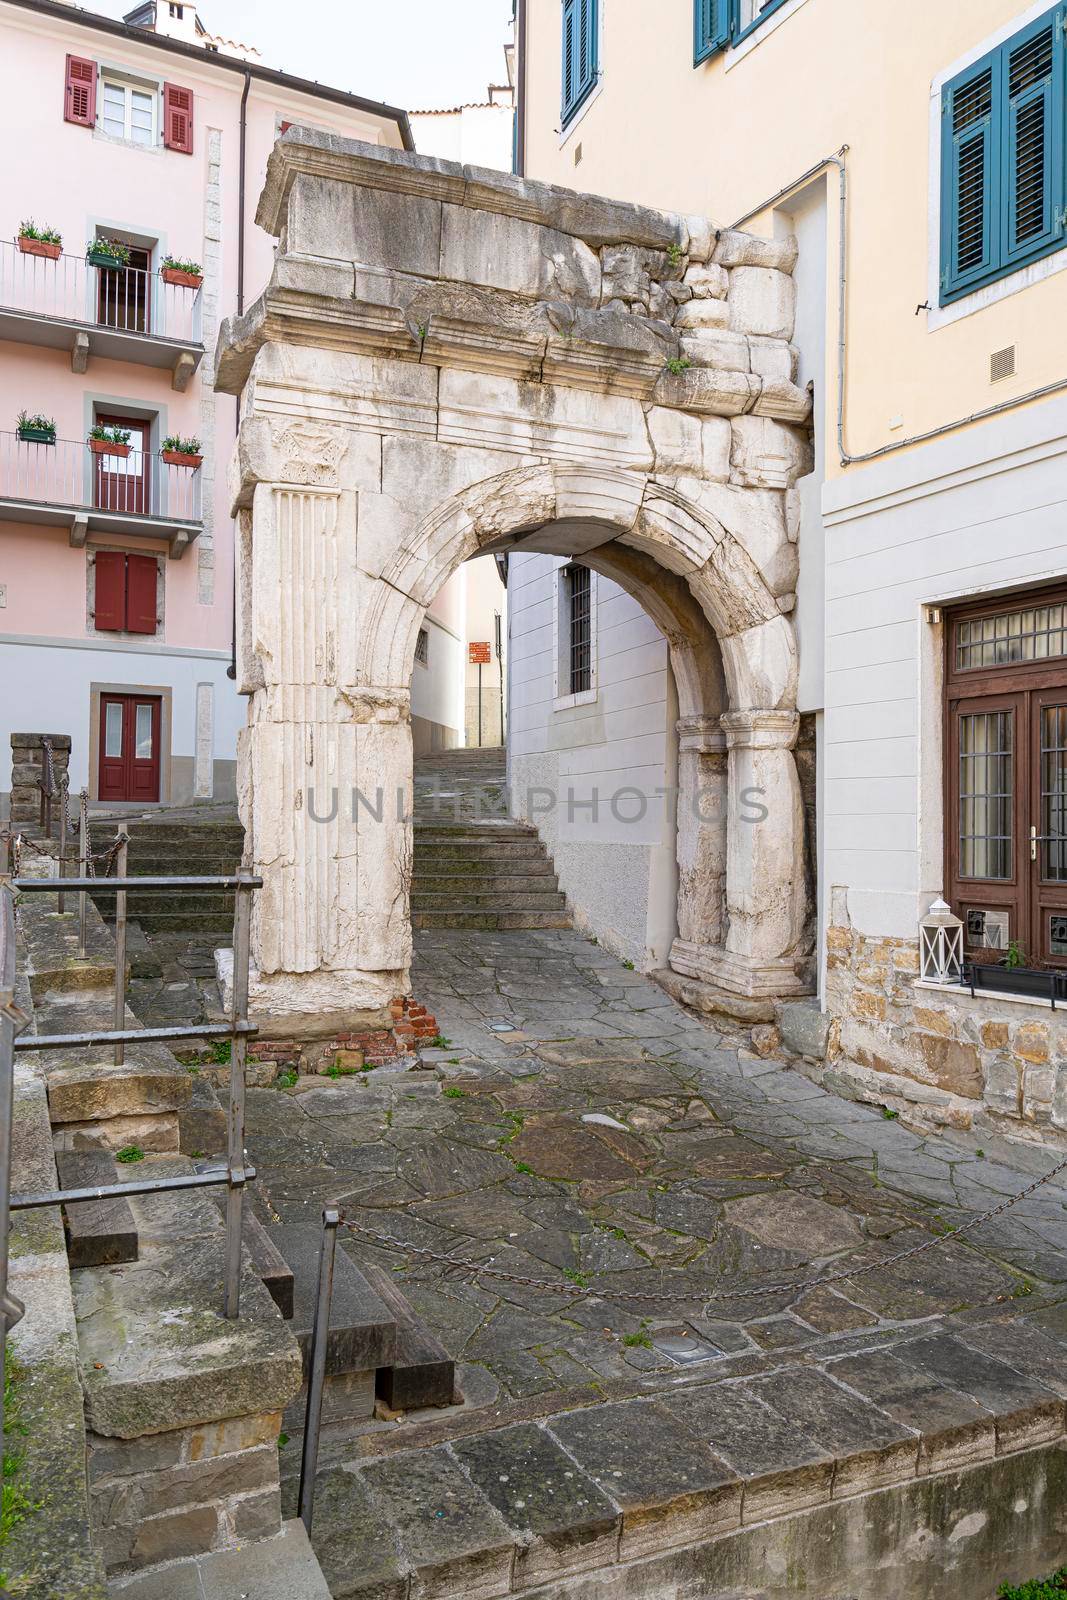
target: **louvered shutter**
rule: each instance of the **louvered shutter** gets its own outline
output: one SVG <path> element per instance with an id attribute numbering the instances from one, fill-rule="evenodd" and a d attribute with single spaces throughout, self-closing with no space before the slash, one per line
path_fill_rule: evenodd
<path id="1" fill-rule="evenodd" d="M 947 88 L 943 98 L 942 288 L 944 296 L 959 291 L 988 274 L 997 264 L 998 245 L 996 221 L 1000 188 L 998 162 L 1000 116 L 996 64 L 990 61 L 975 74 Z"/>
<path id="2" fill-rule="evenodd" d="M 1002 54 L 1002 89 L 1006 109 L 1003 190 L 1003 264 L 1017 264 L 1062 237 L 1064 62 L 1062 12 L 1013 40 Z"/>
<path id="3" fill-rule="evenodd" d="M 189 155 L 193 154 L 194 118 L 194 98 L 192 90 L 171 84 L 164 84 L 164 144 L 166 148 Z"/>
<path id="4" fill-rule="evenodd" d="M 598 33 L 597 0 L 563 0 L 562 13 L 562 119 L 565 124 L 587 95 L 596 82 L 598 61 Z"/>
<path id="5" fill-rule="evenodd" d="M 694 0 L 694 62 L 699 63 L 725 48 L 730 39 L 734 7 L 733 0 Z"/>
<path id="6" fill-rule="evenodd" d="M 80 126 L 95 127 L 96 117 L 96 98 L 97 70 L 95 61 L 67 54 L 66 60 L 65 101 L 64 120 Z"/>
<path id="7" fill-rule="evenodd" d="M 123 631 L 126 626 L 126 557 L 119 552 L 98 551 L 95 556 L 95 626 L 98 631 Z"/>
<path id="8" fill-rule="evenodd" d="M 155 635 L 157 626 L 157 563 L 155 557 L 131 554 L 126 559 L 126 631 Z"/>

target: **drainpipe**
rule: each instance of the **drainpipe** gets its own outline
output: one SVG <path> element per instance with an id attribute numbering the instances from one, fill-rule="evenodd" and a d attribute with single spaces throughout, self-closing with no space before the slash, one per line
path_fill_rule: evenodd
<path id="1" fill-rule="evenodd" d="M 737 229 L 800 188 L 813 177 L 832 165 L 839 171 L 839 241 L 837 411 L 836 429 L 839 458 L 842 467 L 869 463 L 900 451 L 935 439 L 1027 404 L 1067 390 L 1067 377 L 1018 396 L 981 409 L 956 420 L 860 454 L 853 454 L 847 449 L 846 434 L 848 220 L 848 184 L 845 158 L 849 150 L 847 143 L 835 154 L 819 162 L 800 177 L 748 212 L 731 226 Z"/>
<path id="2" fill-rule="evenodd" d="M 244 309 L 245 260 L 246 166 L 247 144 L 247 106 L 251 83 L 251 73 L 246 69 L 240 105 L 239 124 L 239 174 L 237 264 L 237 311 L 240 316 Z M 231 659 L 226 674 L 232 681 L 237 679 L 236 647 L 236 596 L 238 563 L 237 530 L 234 522 L 234 550 L 231 628 Z M 240 396 L 235 396 L 235 424 L 238 432 L 240 425 Z"/>
<path id="3" fill-rule="evenodd" d="M 525 176 L 526 154 L 526 76 L 527 0 L 516 0 L 515 19 L 517 66 L 516 105 L 516 121 L 514 157 L 514 172 L 520 176 Z"/>

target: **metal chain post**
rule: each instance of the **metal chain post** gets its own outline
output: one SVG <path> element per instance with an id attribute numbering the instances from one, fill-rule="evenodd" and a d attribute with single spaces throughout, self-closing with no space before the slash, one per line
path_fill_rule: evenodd
<path id="1" fill-rule="evenodd" d="M 115 968 L 114 1023 L 115 1030 L 121 1032 L 125 1027 L 126 995 L 127 898 L 127 893 L 124 889 L 116 891 L 115 930 Z M 116 875 L 121 880 L 127 877 L 128 835 L 120 829 L 116 837 L 113 853 L 116 864 Z M 124 1061 L 124 1043 L 118 1040 L 114 1048 L 114 1063 L 121 1066 Z"/>
<path id="2" fill-rule="evenodd" d="M 24 1020 L 14 1001 L 15 967 L 15 934 L 14 895 L 6 869 L 0 876 L 0 1375 L 3 1373 L 7 1331 L 21 1319 L 25 1306 L 8 1291 L 10 1184 L 13 1110 L 14 1040 Z M 3 1482 L 3 1382 L 0 1376 L 0 1482 Z M 9 834 L 5 843 L 5 856 L 11 842 Z"/>
<path id="3" fill-rule="evenodd" d="M 322 1233 L 319 1256 L 317 1293 L 308 1368 L 308 1395 L 304 1429 L 298 1501 L 298 1513 L 309 1536 L 312 1527 L 318 1454 L 326 1370 L 326 1363 L 335 1263 L 337 1231 L 342 1216 L 335 1206 L 326 1206 L 323 1211 Z"/>
<path id="4" fill-rule="evenodd" d="M 69 777 L 65 775 L 60 790 L 60 830 L 58 868 L 58 875 L 61 882 L 65 876 L 69 828 Z M 66 898 L 61 888 L 58 894 L 57 908 L 60 914 L 64 914 L 66 907 Z"/>
<path id="5" fill-rule="evenodd" d="M 79 838 L 79 875 L 83 880 L 93 875 L 90 847 L 88 817 L 88 798 L 87 789 L 83 787 L 80 793 Z M 84 889 L 79 892 L 78 903 L 78 958 L 84 960 L 86 956 L 87 928 L 87 895 Z"/>

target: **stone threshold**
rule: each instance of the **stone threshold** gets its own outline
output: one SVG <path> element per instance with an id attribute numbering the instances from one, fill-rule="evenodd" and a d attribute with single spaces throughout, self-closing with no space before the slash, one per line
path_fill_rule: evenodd
<path id="1" fill-rule="evenodd" d="M 951 1591 L 986 1595 L 1002 1576 L 1033 1575 L 1048 1557 L 1043 1495 L 1060 1492 L 1067 1469 L 1067 1346 L 1019 1322 L 993 1321 L 925 1332 L 888 1348 L 869 1345 L 814 1364 L 782 1364 L 761 1376 L 696 1383 L 663 1394 L 562 1412 L 437 1445 L 344 1464 L 320 1473 L 313 1543 L 335 1600 L 524 1594 L 547 1597 L 698 1593 L 679 1583 L 679 1572 L 698 1555 L 704 1584 L 730 1578 L 735 1555 L 810 1549 L 814 1566 L 842 1554 L 842 1529 L 862 1530 L 867 1547 L 883 1528 L 882 1559 L 835 1575 L 805 1571 L 806 1589 L 783 1585 L 781 1566 L 772 1592 L 866 1597 L 927 1595 L 946 1551 L 956 1566 L 973 1559 L 978 1584 Z M 906 1579 L 898 1550 L 914 1518 L 929 1536 Z M 837 1535 L 807 1540 L 772 1526 L 802 1517 L 822 1518 Z M 991 1543 L 989 1506 L 1015 1506 L 1015 1528 Z M 630 1587 L 630 1571 L 645 1562 L 657 1569 L 662 1587 Z M 890 1554 L 898 1587 L 881 1588 Z M 740 1581 L 761 1581 L 743 1562 Z M 864 1504 L 883 1496 L 877 1515 Z"/>

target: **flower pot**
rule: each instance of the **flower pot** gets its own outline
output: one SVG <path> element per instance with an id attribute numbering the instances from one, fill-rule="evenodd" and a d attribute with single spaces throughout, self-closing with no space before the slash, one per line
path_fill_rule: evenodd
<path id="1" fill-rule="evenodd" d="M 1054 1002 L 1067 999 L 1067 972 L 1051 969 L 1040 969 L 973 962 L 965 971 L 965 984 L 976 990 L 1050 1000 Z"/>
<path id="2" fill-rule="evenodd" d="M 132 446 L 128 444 L 121 444 L 91 437 L 87 442 L 91 451 L 97 454 L 105 454 L 120 457 L 127 457 L 131 454 Z"/>
<path id="3" fill-rule="evenodd" d="M 161 453 L 162 459 L 166 464 L 179 467 L 198 468 L 202 463 L 202 455 L 164 449 Z"/>
<path id="4" fill-rule="evenodd" d="M 46 258 L 52 260 L 58 260 L 62 253 L 62 245 L 23 236 L 19 236 L 18 241 L 19 250 L 24 254 Z"/>
<path id="5" fill-rule="evenodd" d="M 166 267 L 161 269 L 161 276 L 164 282 L 171 285 L 198 289 L 202 286 L 203 280 L 202 275 L 190 273 L 179 269 Z"/>
<path id="6" fill-rule="evenodd" d="M 54 446 L 56 442 L 56 433 L 54 429 L 48 429 L 25 426 L 19 426 L 17 430 L 17 437 L 22 442 L 29 442 Z"/>
<path id="7" fill-rule="evenodd" d="M 127 264 L 107 252 L 101 251 L 90 251 L 87 255 L 87 259 L 90 265 L 101 269 L 120 270 L 125 268 Z"/>

